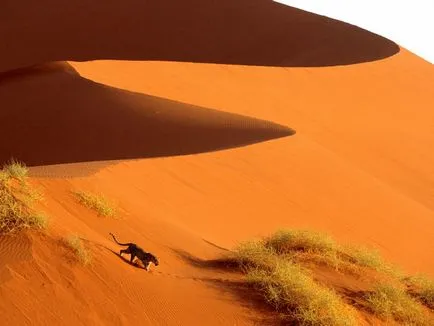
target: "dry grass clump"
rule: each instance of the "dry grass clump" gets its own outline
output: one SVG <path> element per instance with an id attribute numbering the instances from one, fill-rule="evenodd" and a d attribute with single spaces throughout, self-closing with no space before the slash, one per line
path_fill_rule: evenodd
<path id="1" fill-rule="evenodd" d="M 342 325 L 348 326 L 357 325 L 356 319 L 352 308 L 345 304 L 339 296 L 332 290 L 316 283 L 306 270 L 302 269 L 300 265 L 285 261 L 277 264 L 269 271 L 258 268 L 250 270 L 247 275 L 248 281 L 256 286 L 261 292 L 269 303 L 290 320 L 295 322 L 300 325 L 333 325 L 337 326 Z"/>
<path id="2" fill-rule="evenodd" d="M 235 258 L 243 270 L 247 270 L 251 268 L 261 268 L 267 270 L 273 269 L 273 267 L 279 259 L 279 258 L 274 251 L 264 246 L 263 241 L 248 241 L 238 245 L 235 251 Z"/>
<path id="3" fill-rule="evenodd" d="M 417 298 L 424 304 L 429 308 L 434 310 L 434 281 L 429 279 L 425 276 L 421 275 L 416 275 L 418 276 L 413 276 L 409 277 L 404 281 L 414 288 L 412 294 Z"/>
<path id="4" fill-rule="evenodd" d="M 65 239 L 65 243 L 73 250 L 77 257 L 80 262 L 84 265 L 89 265 L 91 262 L 92 258 L 90 253 L 84 246 L 80 238 L 76 235 L 70 235 Z"/>
<path id="5" fill-rule="evenodd" d="M 10 234 L 26 228 L 31 228 L 42 229 L 47 227 L 48 221 L 47 216 L 41 212 L 36 212 L 33 208 L 34 203 L 41 199 L 41 195 L 28 184 L 27 179 L 27 169 L 25 165 L 13 160 L 10 164 L 4 166 L 0 173 L 0 234 Z"/>
<path id="6" fill-rule="evenodd" d="M 338 244 L 329 236 L 323 233 L 305 230 L 281 230 L 265 238 L 240 244 L 234 251 L 234 258 L 245 273 L 249 282 L 261 293 L 265 300 L 284 316 L 288 322 L 303 325 L 357 325 L 354 308 L 346 304 L 334 290 L 316 282 L 311 274 L 315 268 L 308 270 L 313 265 L 324 264 L 341 269 L 348 273 L 355 271 L 359 272 L 371 270 L 376 272 L 376 277 L 389 280 L 390 284 L 386 283 L 377 286 L 363 297 L 364 305 L 374 314 L 385 320 L 392 320 L 409 325 L 434 325 L 433 321 L 429 319 L 425 309 L 421 303 L 434 310 L 434 282 L 424 277 L 418 277 L 404 278 L 402 273 L 395 267 L 385 261 L 377 250 L 359 246 L 343 246 Z M 405 289 L 406 285 L 411 287 L 411 291 Z"/>
<path id="7" fill-rule="evenodd" d="M 247 276 L 247 280 L 257 288 L 263 296 L 265 300 L 284 316 L 287 321 L 294 322 L 300 325 L 342 325 L 349 326 L 357 324 L 353 311 L 334 291 L 315 282 L 309 272 L 291 260 L 289 256 L 280 255 L 260 241 L 252 241 L 241 244 L 235 251 L 235 255 Z"/>
<path id="8" fill-rule="evenodd" d="M 403 277 L 403 273 L 398 267 L 391 264 L 385 261 L 378 250 L 374 248 L 370 248 L 363 246 L 351 246 L 341 247 L 340 252 L 341 259 L 355 266 L 363 267 L 367 267 L 381 273 L 383 273 L 395 278 L 399 278 Z"/>
<path id="9" fill-rule="evenodd" d="M 80 203 L 85 206 L 96 211 L 100 216 L 109 217 L 115 217 L 117 214 L 117 207 L 109 200 L 105 196 L 101 194 L 96 194 L 88 192 L 80 191 L 75 191 L 74 194 Z"/>
<path id="10" fill-rule="evenodd" d="M 325 255 L 335 255 L 337 251 L 338 247 L 336 243 L 329 235 L 319 232 L 307 230 L 280 230 L 265 239 L 265 246 L 274 250 L 279 254 L 289 253 L 296 251 L 300 251 L 312 253 L 319 253 Z"/>
<path id="11" fill-rule="evenodd" d="M 388 284 L 380 284 L 375 287 L 373 292 L 369 293 L 366 298 L 367 307 L 376 315 L 386 320 L 394 320 L 409 325 L 429 325 L 431 324 L 422 307 L 419 303 L 408 295 L 404 289 L 396 285 Z"/>
<path id="12" fill-rule="evenodd" d="M 327 265 L 337 269 L 355 272 L 361 267 L 366 267 L 398 277 L 400 273 L 395 267 L 385 262 L 377 250 L 361 246 L 343 246 L 336 243 L 334 239 L 325 233 L 308 230 L 280 230 L 263 240 L 265 246 L 273 250 L 278 254 L 283 254 L 292 256 L 296 260 L 302 262 L 312 261 L 321 264 Z"/>
<path id="13" fill-rule="evenodd" d="M 8 164 L 4 165 L 2 170 L 4 174 L 5 174 L 10 177 L 13 178 L 21 180 L 27 177 L 28 172 L 28 168 L 25 165 L 25 164 L 14 159 L 12 159 Z"/>

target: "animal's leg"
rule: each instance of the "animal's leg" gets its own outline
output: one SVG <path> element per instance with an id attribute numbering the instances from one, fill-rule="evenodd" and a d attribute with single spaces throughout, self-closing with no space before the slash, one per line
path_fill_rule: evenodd
<path id="1" fill-rule="evenodd" d="M 144 263 L 146 271 L 149 271 L 150 269 L 151 262 L 147 262 L 145 265 Z"/>
<path id="2" fill-rule="evenodd" d="M 120 250 L 120 255 L 121 257 L 123 253 L 126 253 L 126 250 Z"/>
<path id="3" fill-rule="evenodd" d="M 135 257 L 135 254 L 131 253 L 130 262 L 132 263 Z"/>

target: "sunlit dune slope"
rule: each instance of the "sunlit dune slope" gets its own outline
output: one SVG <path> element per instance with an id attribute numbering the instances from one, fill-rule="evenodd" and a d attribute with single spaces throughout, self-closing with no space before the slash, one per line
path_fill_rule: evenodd
<path id="1" fill-rule="evenodd" d="M 284 226 L 326 230 L 340 241 L 375 245 L 386 257 L 411 272 L 425 272 L 434 276 L 434 156 L 433 67 L 389 40 L 344 23 L 264 0 L 184 1 L 38 1 L 5 1 L 0 12 L 0 39 L 4 46 L 0 54 L 0 163 L 14 157 L 30 165 L 31 182 L 45 192 L 41 207 L 52 217 L 48 233 L 0 237 L 0 310 L 4 323 L 22 325 L 235 325 L 277 325 L 276 317 L 259 302 L 237 274 L 211 263 L 232 248 L 238 241 L 266 234 Z M 123 241 L 135 241 L 158 256 L 162 263 L 149 274 L 117 256 L 119 247 L 110 240 L 107 232 L 113 232 Z M 81 190 L 102 193 L 119 205 L 118 219 L 104 218 L 79 205 L 71 192 Z M 81 266 L 61 240 L 73 232 L 79 235 L 93 256 L 93 265 Z"/>
<path id="2" fill-rule="evenodd" d="M 175 220 L 186 225 L 222 244 L 229 245 L 239 238 L 294 224 L 327 229 L 346 239 L 352 239 L 375 244 L 396 261 L 416 270 L 433 271 L 434 266 L 430 257 L 434 254 L 433 201 L 432 193 L 434 157 L 430 150 L 434 142 L 431 125 L 434 99 L 430 87 L 434 81 L 433 67 L 403 49 L 400 54 L 382 61 L 334 68 L 276 68 L 153 62 L 98 62 L 73 64 L 83 76 L 109 85 L 235 113 L 248 115 L 290 126 L 298 131 L 295 136 L 246 148 L 193 157 L 136 163 L 137 172 L 153 167 L 155 182 L 171 184 L 154 198 L 169 194 Z M 222 220 L 232 223 L 229 228 Z M 159 163 L 166 168 L 160 171 Z M 196 193 L 202 200 L 195 200 Z"/>

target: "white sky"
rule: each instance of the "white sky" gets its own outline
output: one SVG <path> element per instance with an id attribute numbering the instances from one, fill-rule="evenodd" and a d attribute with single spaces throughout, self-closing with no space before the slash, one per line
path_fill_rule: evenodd
<path id="1" fill-rule="evenodd" d="M 434 64 L 434 0 L 278 0 L 278 2 L 333 18 L 353 24 L 383 36 L 393 41 L 428 61 Z"/>

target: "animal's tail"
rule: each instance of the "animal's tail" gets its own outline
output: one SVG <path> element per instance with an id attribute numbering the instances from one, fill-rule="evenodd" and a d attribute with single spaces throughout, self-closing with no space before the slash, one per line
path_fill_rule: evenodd
<path id="1" fill-rule="evenodd" d="M 111 231 L 109 234 L 113 237 L 114 241 L 119 245 L 124 246 L 128 246 L 131 244 L 129 243 L 122 243 L 118 242 L 114 235 L 113 233 L 112 235 Z"/>

